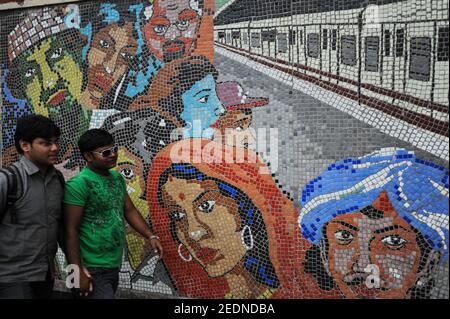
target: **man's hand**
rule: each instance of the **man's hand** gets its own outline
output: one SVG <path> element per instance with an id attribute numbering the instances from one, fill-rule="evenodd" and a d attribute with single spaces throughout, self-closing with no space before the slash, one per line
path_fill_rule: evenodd
<path id="1" fill-rule="evenodd" d="M 163 250 L 162 246 L 158 237 L 154 235 L 142 216 L 136 208 L 128 194 L 126 194 L 125 197 L 124 204 L 125 218 L 132 228 L 134 229 L 145 238 L 147 238 L 150 247 L 153 252 L 159 254 L 159 259 L 161 259 L 163 254 Z"/>
<path id="2" fill-rule="evenodd" d="M 88 297 L 93 291 L 93 279 L 88 270 L 84 267 L 82 267 L 82 272 L 80 272 L 80 296 Z"/>
<path id="3" fill-rule="evenodd" d="M 158 254 L 159 256 L 159 260 L 161 260 L 163 255 L 163 249 L 161 244 L 158 238 L 154 237 L 150 237 L 149 240 L 149 244 L 153 251 L 153 252 Z"/>

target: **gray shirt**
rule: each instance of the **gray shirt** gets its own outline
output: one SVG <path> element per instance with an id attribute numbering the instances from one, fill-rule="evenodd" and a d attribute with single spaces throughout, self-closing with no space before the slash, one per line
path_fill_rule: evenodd
<path id="1" fill-rule="evenodd" d="M 36 165 L 23 156 L 19 161 L 13 164 L 17 167 L 20 173 L 24 189 L 23 195 L 15 204 L 16 209 L 17 223 L 12 223 L 9 211 L 0 223 L 0 283 L 44 281 L 49 270 L 52 276 L 54 272 L 54 260 L 57 249 L 57 241 L 62 221 L 62 203 L 64 190 L 53 167 L 49 169 L 45 178 Z M 0 174 L 0 207 L 2 207 L 7 195 L 7 184 L 6 177 Z"/>

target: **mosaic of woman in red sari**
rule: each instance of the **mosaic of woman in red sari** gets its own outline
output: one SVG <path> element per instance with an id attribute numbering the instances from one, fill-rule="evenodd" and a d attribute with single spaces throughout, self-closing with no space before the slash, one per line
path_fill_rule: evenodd
<path id="1" fill-rule="evenodd" d="M 243 160 L 238 163 L 229 163 L 223 159 L 237 151 L 236 147 L 228 146 L 204 139 L 188 139 L 171 144 L 161 151 L 154 159 L 148 181 L 148 201 L 152 226 L 165 248 L 164 262 L 180 294 L 184 296 L 202 298 L 308 298 L 317 287 L 313 281 L 307 282 L 303 275 L 302 262 L 309 243 L 301 238 L 295 222 L 299 215 L 292 202 L 280 191 L 269 172 L 268 168 L 254 152 L 240 148 L 244 155 Z M 189 149 L 191 156 L 175 159 L 173 155 L 181 149 Z M 202 153 L 202 159 L 199 164 L 192 155 Z"/>

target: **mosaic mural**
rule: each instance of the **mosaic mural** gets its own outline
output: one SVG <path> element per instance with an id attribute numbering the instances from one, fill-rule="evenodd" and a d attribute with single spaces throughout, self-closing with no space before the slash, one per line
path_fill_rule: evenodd
<path id="1" fill-rule="evenodd" d="M 62 130 L 59 168 L 68 180 L 86 165 L 76 147 L 79 136 L 91 127 L 109 130 L 119 148 L 117 171 L 125 178 L 130 198 L 160 238 L 165 251 L 161 261 L 134 230 L 128 227 L 119 284 L 123 288 L 194 298 L 383 298 L 406 299 L 449 298 L 448 263 L 449 234 L 448 111 L 449 47 L 448 0 L 321 1 L 221 0 L 123 0 L 119 1 L 83 1 L 69 4 L 0 12 L 0 44 L 2 124 L 1 165 L 6 166 L 17 160 L 13 139 L 16 119 L 35 112 L 52 118 Z M 64 279 L 65 256 L 59 251 L 56 263 Z"/>

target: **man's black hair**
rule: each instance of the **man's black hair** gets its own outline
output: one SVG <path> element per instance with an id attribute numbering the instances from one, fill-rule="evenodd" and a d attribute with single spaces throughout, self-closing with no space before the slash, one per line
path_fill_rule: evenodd
<path id="1" fill-rule="evenodd" d="M 22 140 L 31 143 L 37 138 L 49 139 L 52 138 L 59 138 L 61 134 L 60 128 L 50 119 L 44 116 L 40 115 L 30 115 L 18 119 L 16 128 L 14 136 L 15 146 L 19 154 L 23 154 L 23 150 L 20 146 L 20 140 Z"/>
<path id="2" fill-rule="evenodd" d="M 114 144 L 114 139 L 112 135 L 108 131 L 101 129 L 91 129 L 82 134 L 78 142 L 78 146 L 82 155 L 87 152 L 91 152 L 100 147 L 106 146 Z"/>

